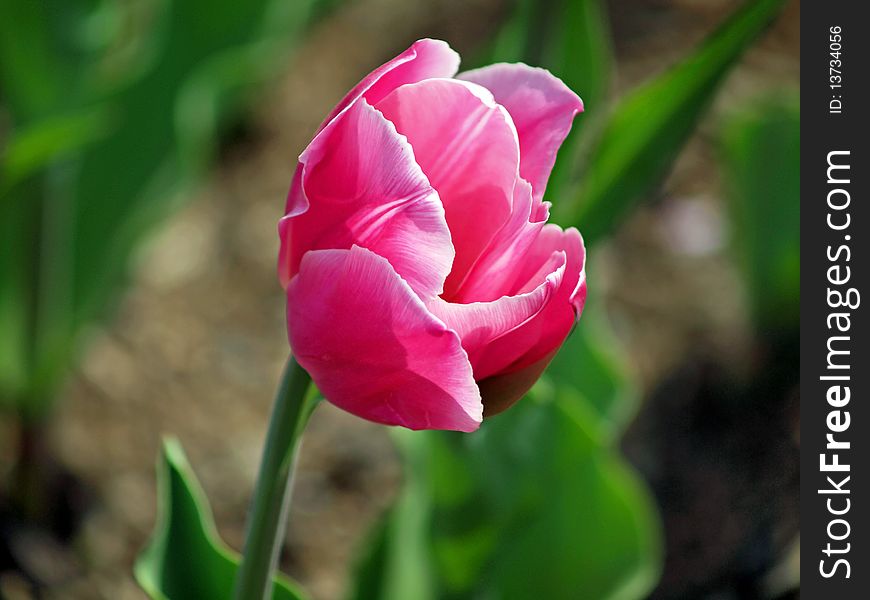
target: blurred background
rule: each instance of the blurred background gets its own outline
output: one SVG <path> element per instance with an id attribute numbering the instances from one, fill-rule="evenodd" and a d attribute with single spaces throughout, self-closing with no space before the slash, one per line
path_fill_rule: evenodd
<path id="1" fill-rule="evenodd" d="M 578 227 L 587 239 L 590 299 L 580 324 L 531 396 L 472 435 L 391 432 L 323 404 L 305 436 L 281 567 L 316 599 L 541 598 L 798 598 L 799 2 L 722 0 L 249 0 L 4 0 L 0 5 L 0 598 L 143 599 L 132 565 L 153 529 L 158 508 L 155 467 L 163 434 L 178 437 L 209 500 L 220 536 L 239 549 L 273 393 L 287 352 L 283 295 L 276 278 L 277 226 L 297 156 L 330 108 L 365 74 L 421 37 L 445 38 L 462 56 L 464 69 L 502 60 L 545 66 L 566 81 L 586 101 L 546 191 L 557 223 Z"/>

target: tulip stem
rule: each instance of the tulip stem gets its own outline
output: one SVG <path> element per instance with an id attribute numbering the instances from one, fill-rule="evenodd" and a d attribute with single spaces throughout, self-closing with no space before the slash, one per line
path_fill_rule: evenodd
<path id="1" fill-rule="evenodd" d="M 272 576 L 283 541 L 293 475 L 301 435 L 316 404 L 316 399 L 313 394 L 309 394 L 310 377 L 291 356 L 287 362 L 275 400 L 263 452 L 249 518 L 243 556 L 236 580 L 234 598 L 238 600 L 258 600 L 272 597 Z"/>

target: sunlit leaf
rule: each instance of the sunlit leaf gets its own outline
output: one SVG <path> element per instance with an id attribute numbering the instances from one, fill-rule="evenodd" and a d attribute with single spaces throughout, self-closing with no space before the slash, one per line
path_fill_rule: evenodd
<path id="1" fill-rule="evenodd" d="M 161 37 L 160 57 L 148 71 L 122 91 L 118 99 L 126 118 L 102 143 L 89 149 L 82 158 L 76 188 L 76 244 L 74 262 L 76 320 L 83 323 L 102 311 L 124 270 L 131 251 L 144 232 L 174 209 L 178 191 L 209 162 L 219 126 L 240 107 L 238 92 L 261 80 L 278 58 L 286 57 L 287 48 L 302 28 L 316 0 L 293 2 L 291 11 L 280 14 L 280 26 L 266 19 L 272 3 L 265 0 L 246 2 L 171 2 L 164 20 L 165 35 Z M 253 60 L 265 54 L 256 50 L 272 40 L 272 60 Z M 106 173 L 123 174 L 116 177 L 106 177 Z"/>
<path id="2" fill-rule="evenodd" d="M 710 104 L 720 84 L 745 51 L 769 25 L 784 4 L 784 0 L 753 0 L 748 2 L 711 35 L 690 55 L 676 66 L 625 96 L 615 107 L 588 154 L 589 162 L 582 171 L 579 191 L 554 203 L 554 215 L 559 222 L 581 226 L 588 246 L 607 234 L 627 215 L 634 204 L 647 195 L 666 175 L 678 153 L 691 134 L 698 120 Z"/>
<path id="3" fill-rule="evenodd" d="M 139 556 L 134 569 L 137 581 L 153 600 L 218 600 L 231 598 L 240 558 L 219 539 L 207 500 L 178 442 L 166 439 L 158 465 L 159 497 L 159 513 L 155 530 L 147 547 Z M 306 598 L 296 584 L 282 576 L 275 579 L 272 596 L 273 600 L 300 600 Z"/>

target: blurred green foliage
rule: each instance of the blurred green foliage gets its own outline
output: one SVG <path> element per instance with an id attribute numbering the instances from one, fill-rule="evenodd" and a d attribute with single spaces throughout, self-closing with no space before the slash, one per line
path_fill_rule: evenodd
<path id="1" fill-rule="evenodd" d="M 638 201 L 644 199 L 662 181 L 702 115 L 710 104 L 723 80 L 746 50 L 770 24 L 782 8 L 785 0 L 758 0 L 747 2 L 679 64 L 632 91 L 618 101 L 588 152 L 588 159 L 581 168 L 578 190 L 560 196 L 561 202 L 554 203 L 554 216 L 558 221 L 580 225 L 587 243 L 591 244 L 610 233 Z"/>
<path id="2" fill-rule="evenodd" d="M 725 181 L 730 202 L 734 252 L 743 272 L 756 329 L 766 333 L 799 329 L 800 277 L 800 109 L 797 95 L 787 95 L 767 99 L 732 116 L 723 127 L 723 161 L 725 168 Z"/>
<path id="3" fill-rule="evenodd" d="M 10 0 L 0 4 L 0 91 L 7 129 L 0 162 L 0 405 L 27 419 L 40 419 L 50 406 L 58 386 L 74 359 L 77 338 L 85 325 L 102 316 L 119 285 L 135 245 L 150 227 L 174 209 L 181 191 L 213 157 L 218 133 L 243 107 L 247 92 L 283 62 L 291 45 L 317 12 L 334 3 L 330 0 L 253 0 L 246 2 L 190 0 L 43 0 Z"/>
<path id="4" fill-rule="evenodd" d="M 230 550 L 219 538 L 205 494 L 200 487 L 179 443 L 172 438 L 164 441 L 162 454 L 158 462 L 159 502 L 158 522 L 149 545 L 139 556 L 134 569 L 137 581 L 153 600 L 212 600 L 231 599 L 240 557 Z M 296 584 L 279 575 L 274 582 L 272 600 L 302 600 L 306 597 Z"/>

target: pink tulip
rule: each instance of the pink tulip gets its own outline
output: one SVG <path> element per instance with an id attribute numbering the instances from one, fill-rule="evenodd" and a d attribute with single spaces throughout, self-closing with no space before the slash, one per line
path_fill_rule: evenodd
<path id="1" fill-rule="evenodd" d="M 496 414 L 520 398 L 539 377 L 580 316 L 586 296 L 583 241 L 578 231 L 547 224 L 550 203 L 541 201 L 558 150 L 582 105 L 581 99 L 548 71 L 519 64 L 498 64 L 456 75 L 460 57 L 442 41 L 423 39 L 367 76 L 333 109 L 299 159 L 279 229 L 281 242 L 279 274 L 286 291 L 289 340 L 297 362 L 308 371 L 325 398 L 343 409 L 371 421 L 417 429 L 476 430 L 485 414 Z"/>

